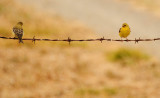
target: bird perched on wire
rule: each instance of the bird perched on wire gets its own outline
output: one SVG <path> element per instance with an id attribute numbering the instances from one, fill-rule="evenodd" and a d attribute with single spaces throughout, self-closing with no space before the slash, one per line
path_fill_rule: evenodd
<path id="1" fill-rule="evenodd" d="M 19 43 L 23 43 L 22 39 L 23 35 L 23 29 L 22 25 L 23 27 L 23 22 L 19 22 L 13 27 L 13 31 L 15 35 L 16 36 L 14 37 L 19 39 Z"/>
<path id="2" fill-rule="evenodd" d="M 127 38 L 131 31 L 129 25 L 127 23 L 123 23 L 122 28 L 120 28 L 119 32 L 119 36 L 122 38 L 126 38 L 128 40 Z"/>

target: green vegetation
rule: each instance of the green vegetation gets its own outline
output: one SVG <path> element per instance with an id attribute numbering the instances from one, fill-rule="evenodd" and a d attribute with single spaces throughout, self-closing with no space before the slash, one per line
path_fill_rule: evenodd
<path id="1" fill-rule="evenodd" d="M 140 61 L 147 60 L 149 59 L 149 56 L 146 54 L 141 52 L 141 51 L 130 49 L 120 48 L 122 49 L 120 49 L 116 51 L 114 51 L 108 54 L 107 57 L 110 61 L 115 62 L 119 62 L 123 64 L 134 64 Z"/>
<path id="2" fill-rule="evenodd" d="M 102 90 L 106 93 L 105 94 L 112 96 L 112 95 L 116 95 L 118 92 L 119 91 L 115 88 L 105 88 Z"/>
<path id="3" fill-rule="evenodd" d="M 84 96 L 85 95 L 99 95 L 100 93 L 100 91 L 99 90 L 88 88 L 90 89 L 80 89 L 76 90 L 75 94 L 78 95 Z"/>
<path id="4" fill-rule="evenodd" d="M 0 14 L 3 10 L 3 5 L 0 4 Z"/>
<path id="5" fill-rule="evenodd" d="M 87 88 L 85 89 L 79 89 L 75 91 L 75 94 L 80 96 L 91 95 L 96 95 L 94 96 L 98 95 L 102 95 L 113 96 L 117 94 L 118 94 L 118 89 L 114 88 L 109 88 L 97 89 Z"/>

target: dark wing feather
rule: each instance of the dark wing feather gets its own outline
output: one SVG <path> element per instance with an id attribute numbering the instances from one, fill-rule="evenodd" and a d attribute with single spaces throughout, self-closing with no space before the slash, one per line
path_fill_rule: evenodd
<path id="1" fill-rule="evenodd" d="M 13 28 L 13 32 L 17 35 L 20 35 L 18 34 L 23 35 L 23 29 Z"/>
<path id="2" fill-rule="evenodd" d="M 119 34 L 121 31 L 121 27 L 119 30 Z"/>
<path id="3" fill-rule="evenodd" d="M 18 28 L 13 28 L 13 32 L 16 34 L 18 34 L 19 31 Z"/>

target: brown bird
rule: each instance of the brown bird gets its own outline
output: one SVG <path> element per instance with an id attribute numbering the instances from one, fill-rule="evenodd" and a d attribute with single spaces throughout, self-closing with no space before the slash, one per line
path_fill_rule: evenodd
<path id="1" fill-rule="evenodd" d="M 23 29 L 22 25 L 23 27 L 23 22 L 19 22 L 13 27 L 13 31 L 15 34 L 15 38 L 18 38 L 19 39 L 19 43 L 23 43 L 22 39 L 23 35 Z"/>

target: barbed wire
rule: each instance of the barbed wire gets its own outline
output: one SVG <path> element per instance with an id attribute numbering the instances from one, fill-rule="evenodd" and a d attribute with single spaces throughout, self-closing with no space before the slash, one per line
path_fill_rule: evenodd
<path id="1" fill-rule="evenodd" d="M 32 38 L 24 38 L 21 40 L 30 40 L 35 43 L 37 41 L 61 41 L 68 42 L 70 44 L 72 42 L 76 42 L 77 41 L 81 42 L 88 41 L 100 41 L 102 43 L 104 41 L 108 41 L 112 42 L 110 41 L 121 42 L 135 42 L 136 43 L 146 41 L 155 41 L 160 40 L 160 38 L 146 39 L 137 38 L 139 39 L 135 38 L 136 39 L 124 39 L 126 40 L 120 39 L 107 39 L 103 37 L 102 38 L 92 39 L 72 39 L 69 37 L 66 39 L 45 39 L 35 38 L 35 36 Z M 5 39 L 18 40 L 17 38 L 13 37 L 4 37 L 0 36 L 0 39 Z"/>

